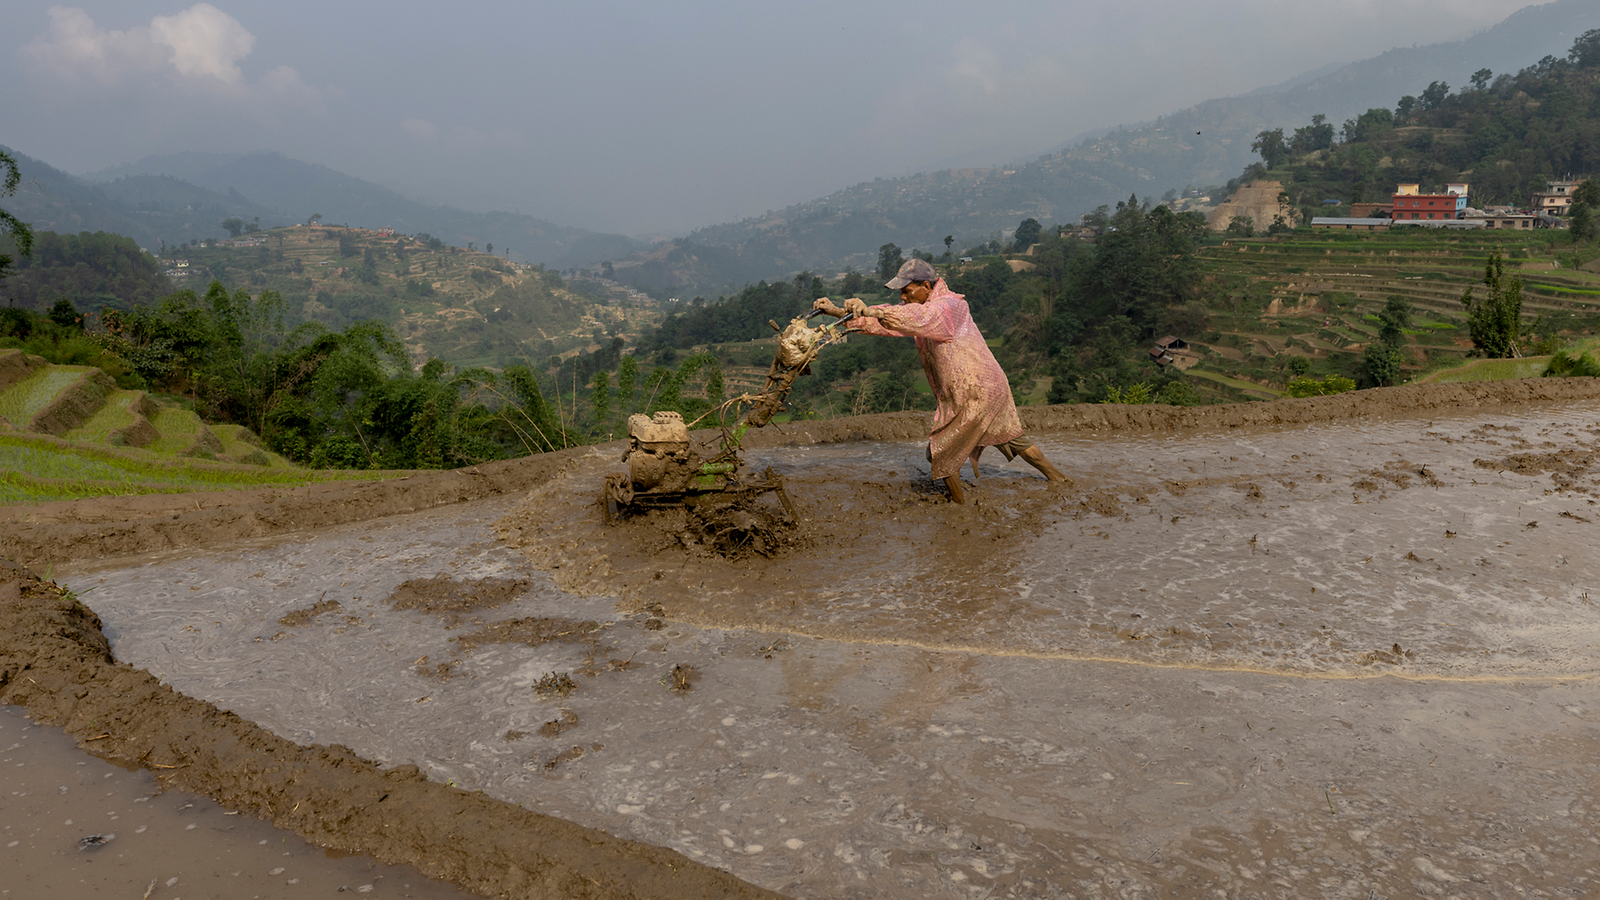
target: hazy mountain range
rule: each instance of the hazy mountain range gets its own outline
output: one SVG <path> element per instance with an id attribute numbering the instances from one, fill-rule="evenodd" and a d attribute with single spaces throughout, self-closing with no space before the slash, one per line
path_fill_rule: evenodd
<path id="1" fill-rule="evenodd" d="M 71 233 L 104 230 L 131 236 L 148 249 L 226 234 L 220 222 L 234 215 L 263 228 L 303 222 L 318 213 L 324 222 L 372 228 L 391 226 L 403 234 L 425 232 L 454 245 L 495 245 L 497 253 L 563 268 L 619 257 L 646 247 L 645 241 L 558 225 L 532 216 L 506 212 L 477 212 L 418 202 L 387 188 L 317 165 L 270 153 L 241 155 L 190 152 L 151 157 L 78 178 L 40 161 L 18 154 L 25 184 L 6 204 L 21 218 L 37 229 Z"/>
<path id="2" fill-rule="evenodd" d="M 945 235 L 954 236 L 957 250 L 1012 231 L 1023 218 L 1065 223 L 1103 203 L 1226 182 L 1253 160 L 1250 143 L 1261 129 L 1300 127 L 1320 113 L 1336 125 L 1372 107 L 1387 107 L 1439 80 L 1459 89 L 1479 69 L 1513 73 L 1547 55 L 1564 56 L 1578 34 L 1600 26 L 1600 5 L 1591 0 L 1559 0 L 1522 10 L 1467 40 L 1391 50 L 1361 62 L 1326 67 L 1235 97 L 1207 101 L 1149 122 L 1087 132 L 1032 161 L 998 168 L 952 169 L 863 183 L 759 217 L 701 228 L 681 239 L 651 245 L 626 236 L 569 228 L 516 212 L 477 212 L 414 200 L 386 187 L 275 153 L 239 154 L 183 153 L 155 156 L 80 177 L 66 174 L 38 160 L 19 156 L 26 183 L 6 206 L 39 229 L 71 232 L 103 230 L 128 234 L 148 248 L 222 234 L 221 220 L 235 215 L 265 227 L 300 222 L 319 212 L 325 222 L 429 233 L 451 244 L 495 245 L 496 252 L 562 269 L 614 261 L 616 279 L 660 295 L 711 294 L 761 279 L 782 279 L 802 270 L 833 272 L 848 266 L 871 269 L 881 244 L 943 252 Z M 1250 65 L 1249 47 L 1218 46 L 1217 65 Z"/>
<path id="3" fill-rule="evenodd" d="M 875 265 L 878 246 L 885 243 L 943 253 L 945 235 L 954 236 L 957 250 L 992 237 L 1008 237 L 1022 219 L 1033 217 L 1044 223 L 1075 223 L 1083 212 L 1133 196 L 1158 198 L 1168 190 L 1223 184 L 1257 158 L 1249 147 L 1260 130 L 1282 127 L 1289 132 L 1322 113 L 1336 126 L 1372 107 L 1392 108 L 1402 95 L 1417 95 L 1434 80 L 1464 88 L 1474 72 L 1515 73 L 1549 54 L 1564 58 L 1577 36 L 1600 25 L 1600 5 L 1591 0 L 1559 0 L 1522 9 L 1494 27 L 1465 40 L 1391 50 L 1367 60 L 1308 73 L 1244 95 L 1208 101 L 1146 123 L 1094 133 L 1031 161 L 1001 168 L 953 169 L 864 183 L 760 217 L 705 228 L 616 264 L 616 277 L 653 292 L 707 293 L 762 277 L 779 277 L 801 270 L 834 271 L 848 264 L 865 271 Z M 1218 64 L 1249 65 L 1249 47 L 1217 47 Z"/>

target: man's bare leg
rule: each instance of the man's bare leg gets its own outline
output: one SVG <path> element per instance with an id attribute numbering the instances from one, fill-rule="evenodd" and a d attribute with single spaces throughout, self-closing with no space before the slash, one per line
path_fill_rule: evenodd
<path id="1" fill-rule="evenodd" d="M 1044 456 L 1037 446 L 1032 446 L 1017 455 L 1044 474 L 1049 481 L 1056 482 L 1066 481 L 1066 476 L 1050 462 Z"/>
<path id="2" fill-rule="evenodd" d="M 950 494 L 951 500 L 959 504 L 964 504 L 965 500 L 964 490 L 959 474 L 943 478 L 944 482 Z"/>

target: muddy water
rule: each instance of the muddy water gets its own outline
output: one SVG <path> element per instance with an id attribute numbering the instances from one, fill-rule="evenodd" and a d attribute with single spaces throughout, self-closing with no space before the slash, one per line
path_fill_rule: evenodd
<path id="1" fill-rule="evenodd" d="M 207 798 L 180 791 L 164 791 L 149 771 L 126 770 L 84 753 L 58 729 L 35 725 L 11 708 L 0 706 L 0 853 L 0 897 L 93 900 L 110 897 L 173 900 L 189 897 L 295 898 L 346 892 L 378 898 L 436 898 L 440 900 L 472 900 L 475 896 L 421 875 L 413 867 L 378 864 L 369 857 L 329 854 L 292 834 L 222 808 Z"/>
<path id="2" fill-rule="evenodd" d="M 982 467 L 977 509 L 952 508 L 921 487 L 928 473 L 915 445 L 847 445 L 758 456 L 787 474 L 805 518 L 795 551 L 775 561 L 725 563 L 671 541 L 679 524 L 662 514 L 614 531 L 595 527 L 591 503 L 595 473 L 581 470 L 551 483 L 503 526 L 568 588 L 665 603 L 676 618 L 707 626 L 799 633 L 855 643 L 885 642 L 999 655 L 1125 659 L 1159 664 L 1358 675 L 1393 665 L 1411 673 L 1466 675 L 1590 673 L 1600 629 L 1600 604 L 1587 599 L 1600 567 L 1594 553 L 1600 511 L 1591 492 L 1600 428 L 1591 409 L 1481 421 L 1381 421 L 1280 431 L 1122 440 L 1044 440 L 1041 445 L 1077 482 L 1071 491 L 1052 490 L 1028 469 Z"/>
<path id="3" fill-rule="evenodd" d="M 920 445 L 872 443 L 763 451 L 754 462 L 784 470 L 802 515 L 786 555 L 730 562 L 705 552 L 677 519 L 659 514 L 605 529 L 591 500 L 614 459 L 596 454 L 527 498 L 406 515 L 308 536 L 76 575 L 71 584 L 105 621 L 117 656 L 298 742 L 328 742 L 610 832 L 672 847 L 753 882 L 801 897 L 1306 896 L 1495 895 L 1584 895 L 1599 876 L 1597 722 L 1593 472 L 1600 409 L 1591 404 L 1457 420 L 1412 419 L 1144 439 L 1034 435 L 1075 483 L 1053 490 L 1024 467 L 984 465 L 976 505 L 954 508 L 928 485 Z M 430 591 L 457 601 L 414 603 Z"/>

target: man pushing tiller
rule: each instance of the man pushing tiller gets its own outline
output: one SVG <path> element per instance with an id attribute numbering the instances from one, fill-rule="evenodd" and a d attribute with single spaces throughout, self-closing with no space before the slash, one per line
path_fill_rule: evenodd
<path id="1" fill-rule="evenodd" d="M 981 453 L 985 447 L 997 446 L 1009 461 L 1019 456 L 1054 482 L 1066 481 L 1065 476 L 1025 437 L 1006 377 L 973 320 L 964 297 L 951 291 L 926 260 L 912 259 L 885 286 L 901 291 L 901 305 L 868 306 L 859 298 L 846 299 L 843 308 L 822 297 L 814 302 L 813 309 L 835 317 L 857 314 L 847 327 L 852 331 L 881 336 L 914 338 L 926 376 L 937 401 L 928 445 L 933 477 L 945 483 L 954 502 L 964 503 L 965 495 L 960 475 L 962 464 L 970 460 L 976 481 Z"/>

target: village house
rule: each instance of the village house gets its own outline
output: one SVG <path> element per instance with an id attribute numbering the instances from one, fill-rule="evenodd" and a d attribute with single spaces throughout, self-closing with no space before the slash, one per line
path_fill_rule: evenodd
<path id="1" fill-rule="evenodd" d="M 1572 202 L 1572 192 L 1587 179 L 1551 181 L 1546 190 L 1533 193 L 1529 206 L 1536 212 L 1560 216 L 1566 216 Z"/>
<path id="2" fill-rule="evenodd" d="M 1158 340 L 1149 352 L 1153 360 L 1160 366 L 1174 365 L 1181 370 L 1187 369 L 1199 362 L 1199 355 L 1190 349 L 1189 343 L 1173 335 L 1169 335 Z"/>
<path id="3" fill-rule="evenodd" d="M 1547 227 L 1546 217 L 1534 212 L 1521 211 L 1508 207 L 1493 207 L 1487 210 L 1468 209 L 1463 217 L 1464 221 L 1475 221 L 1482 222 L 1484 228 L 1503 230 L 1531 230 L 1535 228 Z"/>
<path id="4" fill-rule="evenodd" d="M 1469 186 L 1465 183 L 1447 183 L 1445 192 L 1438 194 L 1424 194 L 1420 192 L 1420 184 L 1404 183 L 1399 185 L 1392 198 L 1391 217 L 1395 220 L 1419 221 L 1456 219 L 1465 211 Z"/>

